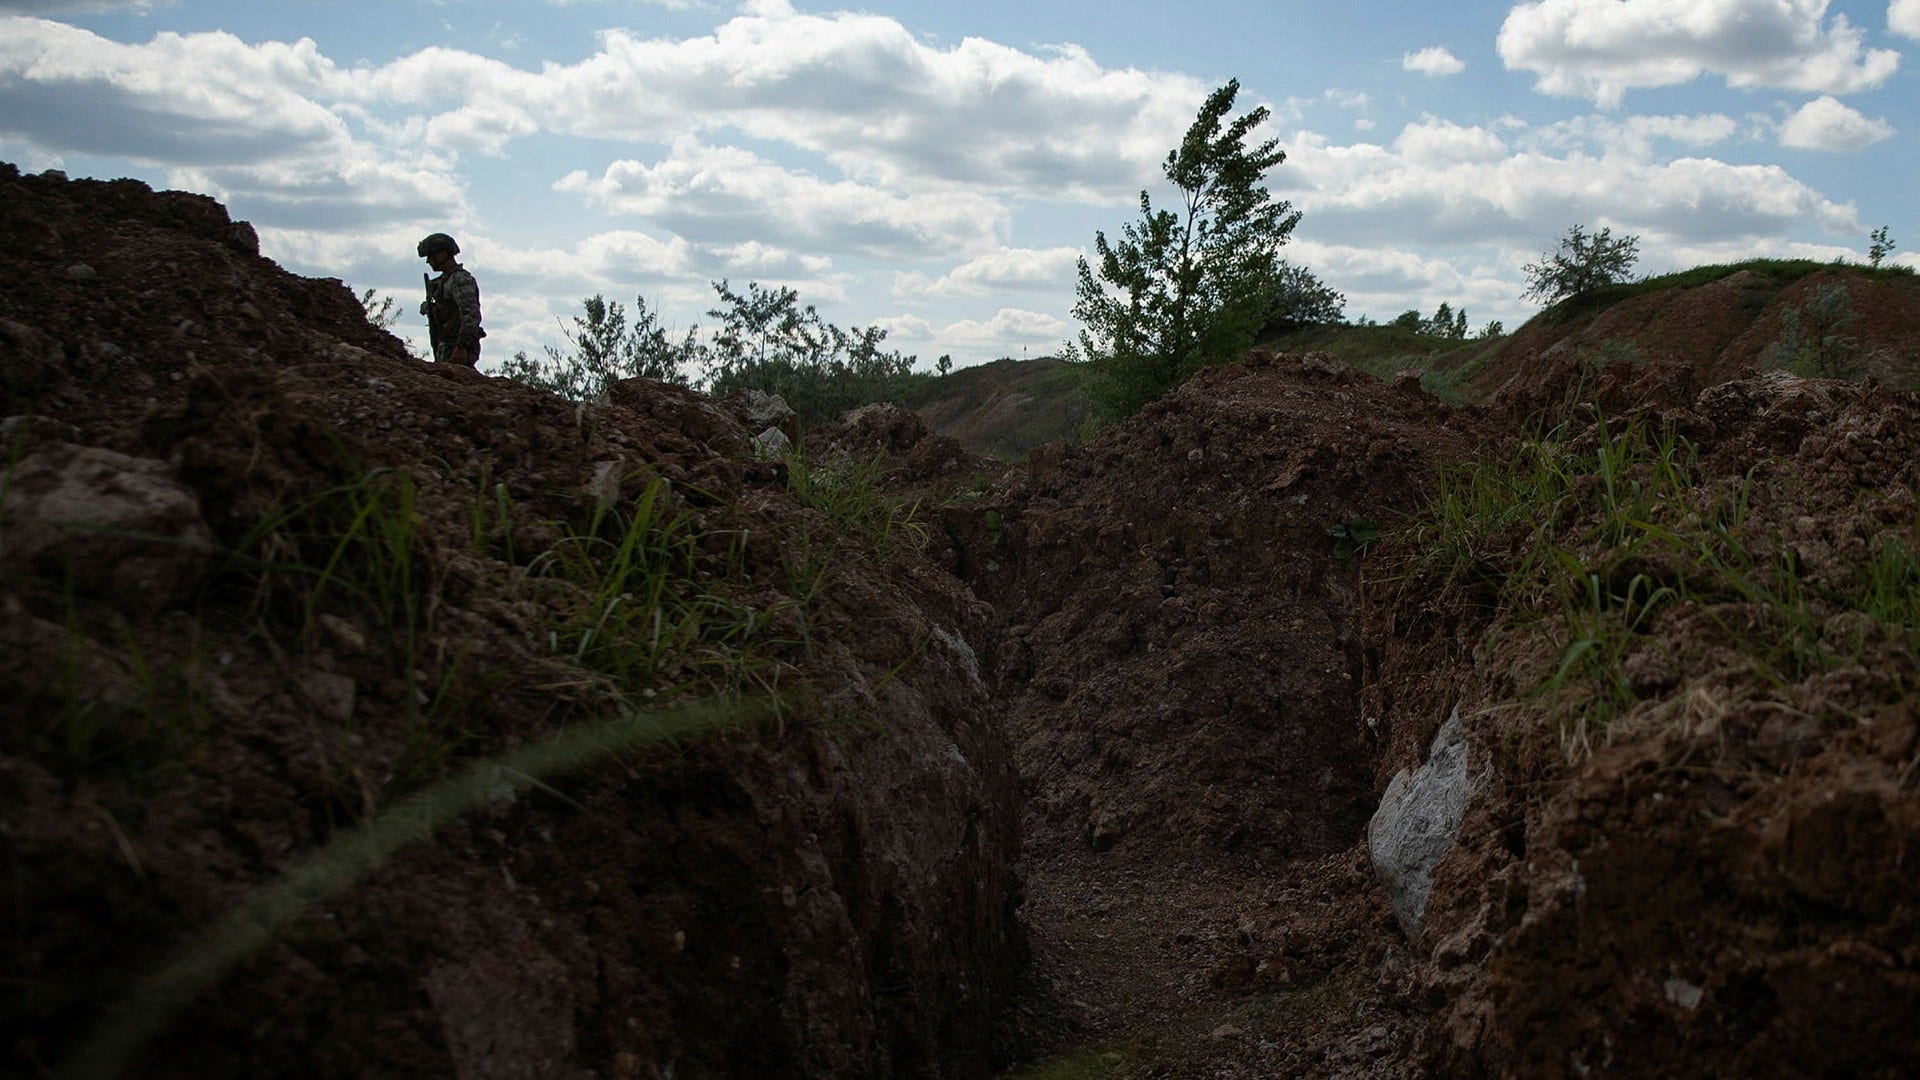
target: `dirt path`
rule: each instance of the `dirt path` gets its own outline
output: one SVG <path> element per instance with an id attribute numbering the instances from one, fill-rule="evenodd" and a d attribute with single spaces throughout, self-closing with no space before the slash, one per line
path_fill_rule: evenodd
<path id="1" fill-rule="evenodd" d="M 1109 1078 L 1404 1077 L 1413 1035 L 1400 989 L 1411 969 L 1407 952 L 1391 937 L 1391 918 L 1351 893 L 1357 866 L 1352 854 L 1284 866 L 1214 853 L 1104 852 L 1045 842 L 1030 849 L 1026 907 L 1040 985 L 1024 1016 L 1041 1062 L 1013 1074 L 1023 1080 L 1068 1077 Z"/>

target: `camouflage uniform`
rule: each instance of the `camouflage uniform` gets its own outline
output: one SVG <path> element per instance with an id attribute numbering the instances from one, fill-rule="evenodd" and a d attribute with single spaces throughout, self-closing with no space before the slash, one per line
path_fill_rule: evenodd
<path id="1" fill-rule="evenodd" d="M 480 290 L 474 275 L 455 262 L 440 276 L 429 283 L 432 323 L 430 327 L 435 361 L 446 363 L 455 347 L 465 347 L 469 366 L 477 366 L 480 352 L 480 339 L 486 335 L 481 323 Z"/>

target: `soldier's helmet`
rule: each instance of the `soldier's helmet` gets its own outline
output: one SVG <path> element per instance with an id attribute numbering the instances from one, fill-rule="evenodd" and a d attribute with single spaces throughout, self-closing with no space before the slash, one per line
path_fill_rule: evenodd
<path id="1" fill-rule="evenodd" d="M 457 255 L 460 249 L 457 243 L 450 235 L 443 233 L 434 233 L 427 236 L 420 241 L 417 248 L 419 256 L 424 258 L 434 251 L 444 251 L 450 254 Z"/>

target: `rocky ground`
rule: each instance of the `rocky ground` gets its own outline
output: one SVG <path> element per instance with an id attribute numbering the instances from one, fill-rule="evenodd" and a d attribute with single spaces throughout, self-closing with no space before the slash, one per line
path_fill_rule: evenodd
<path id="1" fill-rule="evenodd" d="M 1905 1075 L 1918 1055 L 1920 722 L 1912 683 L 1920 624 L 1914 394 L 1794 375 L 1778 341 L 1832 299 L 1833 280 L 1809 281 L 1790 320 L 1741 281 L 1647 301 L 1569 331 L 1529 327 L 1480 376 L 1494 407 L 1461 410 L 1322 358 L 1259 354 L 1202 375 L 1087 445 L 1049 444 L 1018 465 L 973 457 L 902 409 L 874 406 L 814 432 L 793 464 L 755 457 L 758 408 L 635 381 L 585 409 L 483 374 L 420 363 L 368 323 L 345 286 L 285 276 L 207 199 L 3 171 L 0 190 L 0 392 L 11 454 L 0 522 L 0 849 L 10 902 L 1 950 L 10 1073 L 129 1061 L 137 1074 L 1226 1077 Z M 487 775 L 481 798 L 281 923 L 271 941 L 171 992 L 141 982 L 286 873 L 479 763 L 608 716 L 672 717 L 675 702 L 769 700 L 780 714 L 615 750 L 541 777 Z M 1883 381 L 1920 367 L 1907 293 L 1848 280 L 1853 348 Z M 832 460 L 876 464 L 873 490 L 813 473 Z M 609 565 L 651 567 L 640 620 Z M 129 1002 L 160 1020 L 127 1026 Z"/>

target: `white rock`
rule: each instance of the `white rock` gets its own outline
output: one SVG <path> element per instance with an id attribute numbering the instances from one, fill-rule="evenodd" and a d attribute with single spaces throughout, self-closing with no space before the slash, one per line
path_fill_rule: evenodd
<path id="1" fill-rule="evenodd" d="M 1414 770 L 1403 770 L 1394 777 L 1368 827 L 1369 854 L 1401 926 L 1410 939 L 1419 937 L 1432 888 L 1434 870 L 1457 838 L 1473 781 L 1469 766 L 1469 747 L 1457 708 L 1436 735 L 1427 763 Z"/>

